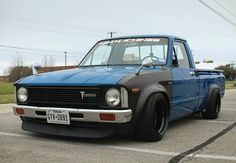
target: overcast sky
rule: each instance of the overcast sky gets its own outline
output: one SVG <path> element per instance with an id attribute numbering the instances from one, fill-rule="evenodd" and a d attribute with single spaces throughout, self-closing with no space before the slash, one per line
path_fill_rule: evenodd
<path id="1" fill-rule="evenodd" d="M 199 0 L 177 0 L 179 1 L 168 0 L 71 0 L 0 0 L 0 45 L 26 48 L 33 49 L 39 49 L 40 51 L 19 50 L 0 47 L 0 75 L 2 75 L 5 69 L 10 66 L 17 53 L 22 56 L 26 65 L 31 65 L 35 63 L 41 63 L 44 55 L 51 55 L 55 57 L 56 61 L 56 65 L 64 65 L 64 51 L 68 51 L 68 64 L 72 65 L 77 64 L 86 53 L 99 39 L 103 39 L 109 37 L 107 31 L 116 31 L 116 36 L 147 34 L 167 34 L 176 35 L 187 39 L 194 54 L 195 61 L 214 60 L 214 64 L 206 65 L 211 68 L 217 65 L 229 63 L 233 60 L 236 61 L 236 0 L 204 0 L 202 1 L 224 17 L 218 15 L 210 9 L 202 4 Z M 207 66 L 201 64 L 202 68 Z"/>

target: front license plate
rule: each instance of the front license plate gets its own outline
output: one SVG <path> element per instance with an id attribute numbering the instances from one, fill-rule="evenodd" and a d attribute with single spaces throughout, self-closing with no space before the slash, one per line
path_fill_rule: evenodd
<path id="1" fill-rule="evenodd" d="M 70 120 L 69 111 L 65 110 L 48 110 L 46 111 L 47 121 L 49 123 L 61 124 L 65 124 L 69 125 L 70 124 Z"/>

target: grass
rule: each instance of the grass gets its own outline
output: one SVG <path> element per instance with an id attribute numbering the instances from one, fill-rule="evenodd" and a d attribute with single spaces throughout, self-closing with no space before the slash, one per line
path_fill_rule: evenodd
<path id="1" fill-rule="evenodd" d="M 11 103 L 15 102 L 14 101 L 14 88 L 13 83 L 1 82 L 0 83 L 0 104 Z"/>
<path id="2" fill-rule="evenodd" d="M 7 94 L 5 95 L 0 95 L 0 104 L 14 103 L 14 94 Z"/>
<path id="3" fill-rule="evenodd" d="M 11 103 L 15 102 L 14 101 L 14 88 L 13 83 L 10 83 L 0 82 L 0 104 Z M 226 81 L 225 88 L 228 89 L 236 89 L 236 86 L 233 85 L 236 84 L 236 81 Z"/>
<path id="4" fill-rule="evenodd" d="M 0 82 L 0 95 L 10 94 L 14 94 L 14 88 L 13 83 L 5 82 Z"/>
<path id="5" fill-rule="evenodd" d="M 226 81 L 225 86 L 226 89 L 232 89 L 236 88 L 236 86 L 233 85 L 236 85 L 236 81 Z"/>

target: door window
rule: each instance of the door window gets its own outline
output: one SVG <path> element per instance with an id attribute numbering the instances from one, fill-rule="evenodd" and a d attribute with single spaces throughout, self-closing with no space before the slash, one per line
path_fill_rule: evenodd
<path id="1" fill-rule="evenodd" d="M 173 58 L 173 62 L 172 62 L 175 67 L 186 68 L 190 68 L 190 66 L 188 57 L 184 44 L 180 42 L 174 42 L 174 46 L 173 53 L 174 53 Z"/>

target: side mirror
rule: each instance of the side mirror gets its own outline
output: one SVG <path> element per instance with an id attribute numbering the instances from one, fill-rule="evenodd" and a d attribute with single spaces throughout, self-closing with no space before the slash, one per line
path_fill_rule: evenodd
<path id="1" fill-rule="evenodd" d="M 151 58 L 147 58 L 142 61 L 142 65 L 145 67 L 149 67 L 154 65 L 153 60 Z"/>
<path id="2" fill-rule="evenodd" d="M 41 65 L 40 64 L 36 64 L 32 66 L 33 75 L 34 74 L 38 74 L 40 69 L 41 69 Z"/>
<path id="3" fill-rule="evenodd" d="M 149 57 L 145 58 L 142 62 L 142 64 L 138 70 L 137 69 L 136 75 L 139 75 L 139 73 L 142 69 L 144 67 L 150 67 L 154 65 L 154 63 L 152 59 L 150 58 L 152 57 Z"/>

